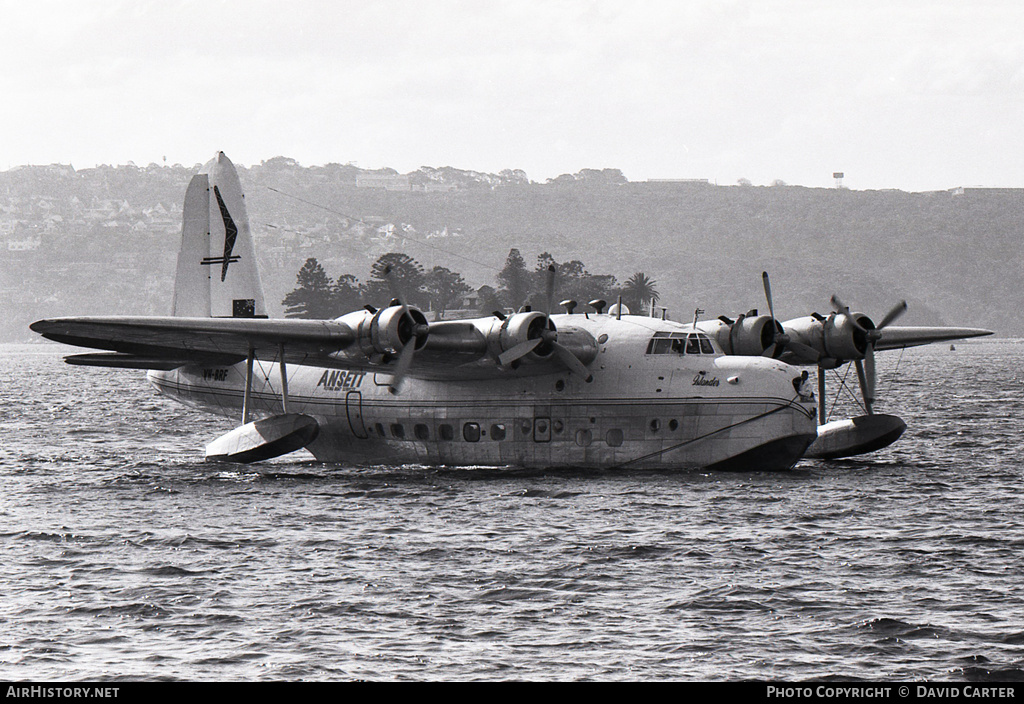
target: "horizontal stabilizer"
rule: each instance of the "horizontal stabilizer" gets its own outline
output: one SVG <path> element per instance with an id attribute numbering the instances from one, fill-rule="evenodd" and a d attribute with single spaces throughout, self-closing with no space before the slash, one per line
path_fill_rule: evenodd
<path id="1" fill-rule="evenodd" d="M 206 449 L 206 456 L 208 460 L 248 463 L 269 459 L 301 449 L 313 441 L 319 433 L 319 424 L 314 418 L 300 414 L 282 414 L 251 422 L 237 428 L 210 443 Z"/>

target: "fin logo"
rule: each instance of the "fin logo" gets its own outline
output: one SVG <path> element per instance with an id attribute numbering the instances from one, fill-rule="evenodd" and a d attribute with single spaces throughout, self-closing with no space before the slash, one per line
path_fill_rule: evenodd
<path id="1" fill-rule="evenodd" d="M 216 264 L 222 264 L 221 281 L 225 281 L 227 271 L 230 263 L 240 261 L 240 257 L 231 254 L 238 235 L 238 229 L 220 193 L 219 188 L 215 185 L 213 189 L 225 228 L 225 236 L 223 256 L 219 257 L 207 257 L 202 260 L 200 264 L 210 266 Z"/>

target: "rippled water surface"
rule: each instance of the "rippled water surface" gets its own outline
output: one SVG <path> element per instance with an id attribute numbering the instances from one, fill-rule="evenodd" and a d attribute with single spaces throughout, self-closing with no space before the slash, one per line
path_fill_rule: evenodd
<path id="1" fill-rule="evenodd" d="M 512 471 L 404 467 L 354 468 L 316 463 L 308 455 L 241 468 L 203 463 L 202 447 L 232 425 L 154 395 L 141 372 L 68 367 L 56 345 L 0 346 L 0 680 L 508 679 L 551 680 L 736 680 L 740 679 L 1019 680 L 1024 677 L 1024 507 L 1022 412 L 1024 343 L 993 341 L 880 354 L 880 410 L 903 416 L 910 428 L 897 445 L 862 460 L 803 463 L 789 473 Z"/>

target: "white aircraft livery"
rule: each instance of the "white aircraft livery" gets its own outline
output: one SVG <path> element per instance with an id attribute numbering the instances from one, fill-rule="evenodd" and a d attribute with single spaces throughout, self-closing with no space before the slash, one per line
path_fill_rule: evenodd
<path id="1" fill-rule="evenodd" d="M 837 312 L 779 323 L 773 313 L 687 324 L 635 314 L 596 300 L 585 313 L 550 314 L 554 270 L 548 278 L 548 310 L 433 322 L 399 296 L 385 308 L 353 311 L 333 320 L 268 319 L 245 204 L 236 170 L 221 152 L 193 178 L 187 189 L 171 316 L 71 317 L 37 321 L 30 327 L 48 339 L 104 351 L 66 357 L 71 364 L 148 370 L 148 379 L 162 393 L 198 409 L 241 419 L 241 425 L 206 446 L 207 458 L 241 462 L 261 461 L 303 448 L 322 461 L 352 464 L 613 468 L 698 468 L 732 470 L 785 470 L 806 456 L 837 457 L 872 451 L 896 441 L 905 426 L 899 418 L 873 414 L 874 351 L 992 333 L 971 328 L 897 328 L 889 324 L 906 308 L 899 306 L 878 325 L 836 302 Z M 866 415 L 826 424 L 818 403 L 824 392 L 823 370 L 853 361 L 859 367 Z M 801 367 L 803 363 L 818 367 L 818 389 Z M 764 290 L 772 307 L 767 273 Z"/>

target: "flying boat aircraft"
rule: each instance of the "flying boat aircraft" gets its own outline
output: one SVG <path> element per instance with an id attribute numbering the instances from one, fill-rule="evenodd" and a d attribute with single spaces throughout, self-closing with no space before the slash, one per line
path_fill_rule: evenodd
<path id="1" fill-rule="evenodd" d="M 772 314 L 685 324 L 629 312 L 622 306 L 594 300 L 579 314 L 575 302 L 565 301 L 568 313 L 551 313 L 555 270 L 548 270 L 546 311 L 500 312 L 470 320 L 433 321 L 402 298 L 399 281 L 392 279 L 394 298 L 385 308 L 367 307 L 332 320 L 268 319 L 242 189 L 234 166 L 221 151 L 191 181 L 186 192 L 171 316 L 78 316 L 36 321 L 30 328 L 50 340 L 104 351 L 68 356 L 70 364 L 144 370 L 158 391 L 187 405 L 241 420 L 241 425 L 206 445 L 206 458 L 253 463 L 305 448 L 318 460 L 351 464 L 623 468 L 696 468 L 738 470 L 786 470 L 817 447 L 819 456 L 865 452 L 896 440 L 895 426 L 853 419 L 841 428 L 830 428 L 819 414 L 822 393 L 799 365 L 814 364 L 821 370 L 854 360 L 862 372 L 865 401 L 873 395 L 873 350 L 990 334 L 985 330 L 943 328 L 911 333 L 891 326 L 892 314 L 876 326 L 866 316 L 843 310 L 781 324 L 775 321 L 767 275 L 763 278 Z"/>

